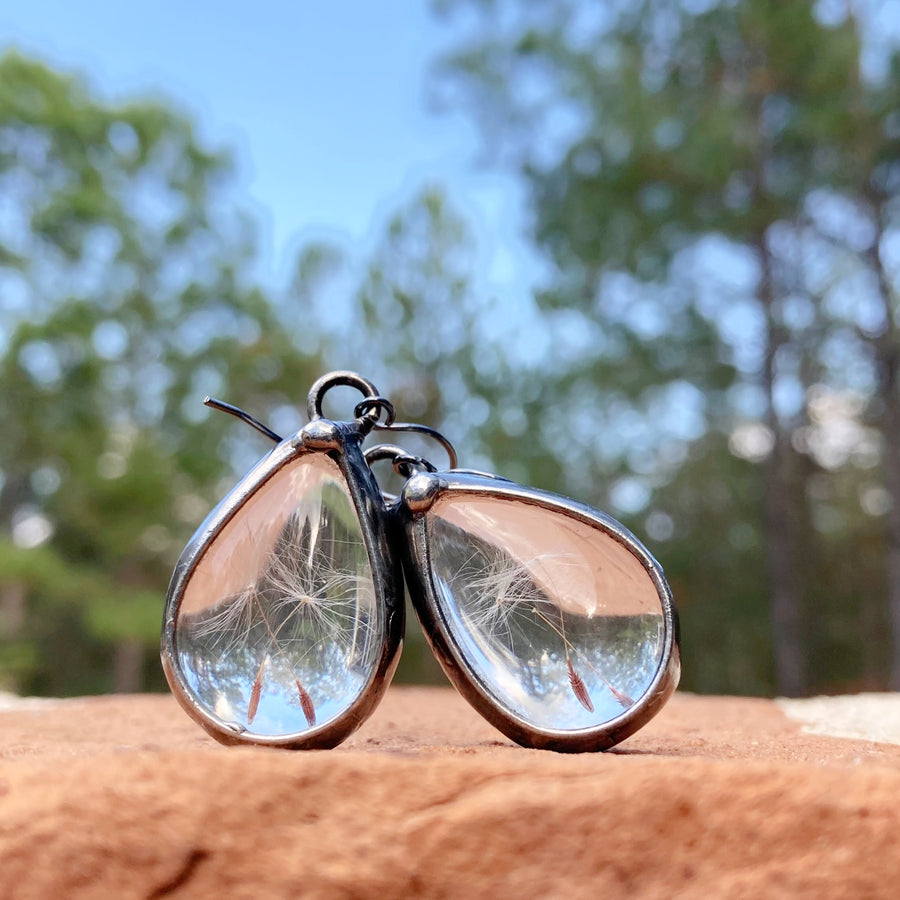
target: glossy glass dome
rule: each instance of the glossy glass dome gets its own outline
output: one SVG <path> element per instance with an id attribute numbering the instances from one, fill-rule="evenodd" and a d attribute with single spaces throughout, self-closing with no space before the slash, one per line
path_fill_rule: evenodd
<path id="1" fill-rule="evenodd" d="M 370 564 L 355 509 L 340 468 L 324 454 L 304 454 L 283 467 L 258 489 L 216 536 L 191 573 L 176 615 L 175 646 L 177 662 L 195 699 L 218 718 L 259 735 L 274 736 L 300 733 L 340 716 L 361 694 L 377 666 L 384 629 L 384 612 L 376 600 Z"/>
<path id="2" fill-rule="evenodd" d="M 577 517 L 518 500 L 448 492 L 426 514 L 432 578 L 440 614 L 462 664 L 494 700 L 516 716 L 539 729 L 572 730 L 595 728 L 619 716 L 645 694 L 657 674 L 664 652 L 664 614 L 657 588 L 642 562 L 618 540 Z"/>

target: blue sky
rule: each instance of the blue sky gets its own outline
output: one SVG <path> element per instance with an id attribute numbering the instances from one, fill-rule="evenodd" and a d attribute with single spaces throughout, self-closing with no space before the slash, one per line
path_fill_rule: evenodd
<path id="1" fill-rule="evenodd" d="M 241 198 L 260 222 L 263 242 L 263 277 L 281 282 L 296 250 L 306 238 L 326 236 L 342 241 L 352 252 L 363 253 L 392 209 L 424 183 L 447 183 L 456 201 L 496 243 L 489 266 L 498 279 L 515 268 L 518 196 L 507 178 L 471 169 L 478 144 L 473 130 L 461 116 L 429 113 L 426 101 L 427 71 L 451 39 L 446 26 L 429 15 L 427 0 L 353 0 L 239 3 L 198 0 L 133 4 L 106 0 L 8 0 L 0 5 L 0 50 L 14 46 L 60 67 L 83 72 L 98 91 L 110 97 L 149 93 L 166 95 L 198 120 L 204 137 L 237 150 Z"/>

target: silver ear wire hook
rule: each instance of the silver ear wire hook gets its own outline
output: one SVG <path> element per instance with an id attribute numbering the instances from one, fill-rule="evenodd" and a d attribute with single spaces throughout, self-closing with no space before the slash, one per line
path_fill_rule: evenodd
<path id="1" fill-rule="evenodd" d="M 438 469 L 426 459 L 412 455 L 398 445 L 380 444 L 367 449 L 364 454 L 366 461 L 370 466 L 377 461 L 390 460 L 395 471 L 404 478 L 409 478 L 417 472 L 435 473 Z"/>
<path id="2" fill-rule="evenodd" d="M 243 421 L 265 436 L 269 438 L 277 444 L 282 441 L 282 437 L 245 411 L 235 406 L 220 400 L 207 396 L 204 400 L 204 405 L 217 410 L 225 412 Z"/>
<path id="3" fill-rule="evenodd" d="M 442 446 L 448 457 L 449 469 L 455 469 L 458 464 L 458 459 L 455 449 L 449 439 L 433 428 L 418 423 L 396 422 L 395 410 L 393 404 L 386 398 L 382 396 L 373 396 L 365 398 L 357 404 L 354 410 L 354 414 L 359 420 L 375 411 L 377 416 L 383 409 L 387 417 L 384 422 L 375 421 L 371 430 L 381 431 L 402 432 L 419 434 L 434 440 Z M 411 455 L 410 459 L 420 459 Z M 379 456 L 378 459 L 387 458 Z"/>
<path id="4" fill-rule="evenodd" d="M 458 464 L 458 458 L 454 446 L 445 436 L 436 430 L 427 426 L 416 423 L 395 422 L 386 424 L 376 423 L 373 430 L 380 431 L 403 432 L 419 434 L 432 439 L 439 443 L 446 452 L 449 463 L 448 469 L 455 469 Z"/>
<path id="5" fill-rule="evenodd" d="M 313 385 L 309 393 L 307 409 L 311 420 L 322 418 L 322 402 L 327 391 L 336 386 L 347 386 L 354 387 L 367 395 L 354 407 L 354 415 L 362 429 L 369 430 L 402 432 L 419 434 L 432 439 L 441 445 L 447 454 L 450 470 L 458 467 L 458 457 L 453 445 L 443 434 L 428 426 L 416 423 L 396 422 L 394 406 L 388 399 L 378 394 L 377 390 L 371 382 L 352 372 L 335 372 L 321 378 Z M 229 403 L 207 396 L 204 400 L 204 405 L 229 414 L 246 423 L 275 443 L 280 443 L 283 438 L 247 412 Z M 382 409 L 385 413 L 384 423 L 377 421 Z"/>

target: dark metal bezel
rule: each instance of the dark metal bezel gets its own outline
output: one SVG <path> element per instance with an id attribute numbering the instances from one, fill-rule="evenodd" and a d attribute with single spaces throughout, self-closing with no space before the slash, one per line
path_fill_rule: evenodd
<path id="1" fill-rule="evenodd" d="M 677 686 L 680 674 L 678 619 L 671 592 L 660 565 L 638 539 L 620 523 L 596 509 L 569 498 L 484 475 L 450 472 L 416 474 L 406 485 L 395 513 L 401 520 L 407 533 L 405 571 L 413 605 L 433 652 L 453 685 L 480 714 L 506 735 L 523 746 L 565 752 L 597 751 L 610 748 L 638 730 L 660 710 Z M 433 580 L 426 512 L 447 493 L 466 494 L 517 501 L 558 512 L 597 528 L 621 544 L 638 559 L 654 583 L 663 611 L 663 653 L 655 676 L 645 693 L 620 715 L 597 727 L 574 730 L 556 730 L 536 727 L 507 708 L 494 696 L 489 687 L 464 661 L 464 656 L 445 619 Z"/>
<path id="2" fill-rule="evenodd" d="M 190 717 L 215 738 L 224 744 L 250 744 L 293 749 L 326 749 L 336 746 L 360 726 L 373 711 L 390 683 L 399 660 L 404 628 L 403 580 L 399 560 L 392 551 L 389 531 L 394 527 L 387 515 L 381 493 L 361 449 L 363 432 L 358 423 L 335 423 L 318 418 L 292 437 L 281 442 L 249 472 L 209 515 L 186 546 L 175 568 L 167 593 L 161 642 L 161 660 L 168 683 L 175 697 Z M 345 479 L 357 513 L 372 572 L 376 598 L 384 614 L 384 631 L 380 655 L 368 681 L 356 698 L 341 715 L 305 731 L 282 735 L 261 735 L 222 720 L 197 699 L 183 675 L 177 656 L 175 627 L 178 607 L 189 579 L 203 555 L 222 530 L 256 492 L 290 462 L 304 455 L 324 451 L 338 464 Z"/>

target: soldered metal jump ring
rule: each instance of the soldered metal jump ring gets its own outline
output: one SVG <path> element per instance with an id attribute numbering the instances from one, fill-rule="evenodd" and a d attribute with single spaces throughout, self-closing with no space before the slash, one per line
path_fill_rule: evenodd
<path id="1" fill-rule="evenodd" d="M 323 418 L 323 410 L 322 405 L 324 398 L 328 391 L 337 386 L 347 386 L 355 388 L 367 398 L 380 398 L 379 391 L 372 382 L 354 372 L 348 371 L 336 371 L 321 377 L 311 386 L 307 400 L 307 412 L 310 420 Z"/>
<path id="2" fill-rule="evenodd" d="M 384 423 L 378 423 L 384 428 L 390 428 L 396 421 L 395 409 L 391 401 L 382 396 L 374 396 L 365 398 L 356 405 L 354 409 L 354 416 L 358 419 L 365 417 L 372 418 L 373 412 L 376 424 L 382 410 L 385 412 L 386 417 Z"/>

